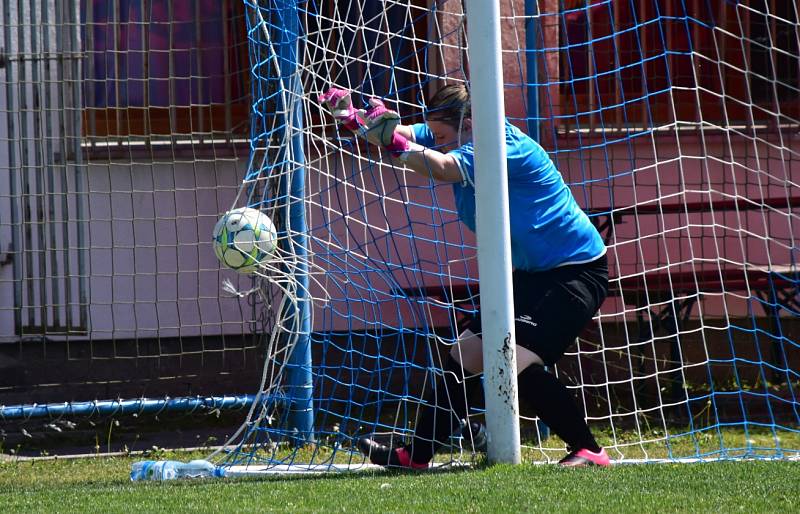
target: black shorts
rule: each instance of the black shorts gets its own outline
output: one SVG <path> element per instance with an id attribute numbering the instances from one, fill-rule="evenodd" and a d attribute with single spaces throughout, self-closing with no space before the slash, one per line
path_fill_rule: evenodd
<path id="1" fill-rule="evenodd" d="M 514 271 L 512 277 L 514 293 L 515 335 L 517 344 L 537 354 L 547 366 L 559 360 L 596 313 L 608 294 L 608 263 L 605 255 L 588 263 L 562 266 L 548 271 L 535 273 L 519 270 Z M 479 312 L 467 320 L 466 328 L 477 334 L 481 333 L 480 316 Z"/>

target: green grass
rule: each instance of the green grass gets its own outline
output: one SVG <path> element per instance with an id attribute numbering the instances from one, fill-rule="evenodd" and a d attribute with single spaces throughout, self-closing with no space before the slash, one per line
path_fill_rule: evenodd
<path id="1" fill-rule="evenodd" d="M 255 479 L 193 480 L 159 483 L 133 483 L 128 480 L 130 465 L 137 457 L 104 458 L 37 461 L 0 462 L 0 509 L 4 512 L 301 512 L 516 512 L 520 511 L 565 512 L 800 512 L 800 462 L 770 461 L 719 462 L 698 464 L 622 465 L 609 469 L 564 470 L 552 465 L 495 466 L 448 472 L 365 472 L 342 476 Z M 167 455 L 158 457 L 186 460 L 197 455 Z"/>

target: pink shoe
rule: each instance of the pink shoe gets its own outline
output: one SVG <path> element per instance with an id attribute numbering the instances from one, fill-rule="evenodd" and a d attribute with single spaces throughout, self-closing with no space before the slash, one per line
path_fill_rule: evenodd
<path id="1" fill-rule="evenodd" d="M 398 461 L 402 467 L 406 467 L 419 470 L 424 469 L 428 469 L 430 464 L 426 462 L 427 463 L 418 463 L 411 460 L 410 454 L 406 448 L 398 448 L 393 451 L 396 455 Z"/>
<path id="2" fill-rule="evenodd" d="M 599 452 L 593 452 L 587 449 L 581 449 L 572 451 L 558 463 L 559 465 L 565 467 L 581 467 L 596 466 L 607 467 L 611 466 L 611 462 L 605 450 L 601 448 Z"/>
<path id="3" fill-rule="evenodd" d="M 372 463 L 380 466 L 406 468 L 420 470 L 429 468 L 429 463 L 419 463 L 412 461 L 409 453 L 407 449 L 403 447 L 393 449 L 374 440 L 368 437 L 363 437 L 358 440 L 357 445 L 360 451 L 369 458 Z"/>

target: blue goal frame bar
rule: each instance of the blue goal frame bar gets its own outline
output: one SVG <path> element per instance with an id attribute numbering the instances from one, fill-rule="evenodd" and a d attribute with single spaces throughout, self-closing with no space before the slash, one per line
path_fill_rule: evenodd
<path id="1" fill-rule="evenodd" d="M 288 429 L 297 445 L 314 441 L 313 426 L 313 389 L 312 358 L 310 341 L 311 323 L 311 308 L 308 287 L 309 283 L 307 257 L 308 239 L 305 214 L 305 177 L 303 135 L 303 119 L 302 102 L 296 100 L 303 97 L 303 87 L 297 64 L 302 29 L 298 13 L 298 0 L 273 0 L 278 19 L 282 21 L 281 34 L 276 39 L 276 52 L 280 65 L 279 73 L 288 95 L 296 99 L 289 104 L 294 106 L 291 112 L 285 111 L 284 130 L 289 131 L 286 140 L 290 140 L 292 171 L 289 185 L 282 181 L 282 188 L 289 187 L 288 196 L 282 191 L 282 196 L 286 201 L 292 233 L 289 242 L 294 260 L 294 277 L 296 284 L 296 303 L 288 308 L 298 310 L 288 316 L 296 315 L 299 321 L 298 337 L 287 363 Z"/>

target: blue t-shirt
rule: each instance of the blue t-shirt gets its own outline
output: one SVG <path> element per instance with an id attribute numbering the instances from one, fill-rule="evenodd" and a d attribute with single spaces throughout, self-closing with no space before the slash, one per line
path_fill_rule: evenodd
<path id="1" fill-rule="evenodd" d="M 563 265 L 589 262 L 602 256 L 606 250 L 601 236 L 577 203 L 551 159 L 542 147 L 506 120 L 505 124 L 512 262 L 513 268 L 531 271 L 544 271 Z M 455 157 L 462 174 L 462 182 L 453 184 L 457 209 L 461 220 L 470 230 L 475 231 L 474 144 L 470 141 L 447 154 Z M 435 147 L 434 135 L 427 125 L 421 123 L 412 125 L 417 144 L 428 147 Z"/>

